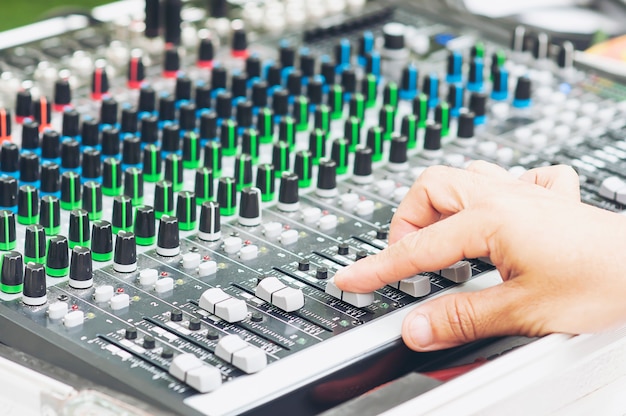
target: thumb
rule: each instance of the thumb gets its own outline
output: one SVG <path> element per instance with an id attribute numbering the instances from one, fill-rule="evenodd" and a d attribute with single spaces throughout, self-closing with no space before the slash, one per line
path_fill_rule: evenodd
<path id="1" fill-rule="evenodd" d="M 451 347 L 483 338 L 506 335 L 523 332 L 528 326 L 525 322 L 526 315 L 520 311 L 519 305 L 523 305 L 524 291 L 515 281 L 508 281 L 502 284 L 477 292 L 450 294 L 427 302 L 413 310 L 403 321 L 402 334 L 404 341 L 409 348 L 418 351 L 433 351 Z"/>

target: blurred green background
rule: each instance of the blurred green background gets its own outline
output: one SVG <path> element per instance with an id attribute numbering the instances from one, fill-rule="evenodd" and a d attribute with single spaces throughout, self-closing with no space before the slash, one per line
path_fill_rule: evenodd
<path id="1" fill-rule="evenodd" d="M 78 10 L 87 11 L 99 5 L 111 2 L 113 0 L 0 0 L 0 31 L 32 23 L 47 17 L 60 14 L 67 14 L 68 11 L 76 11 Z"/>

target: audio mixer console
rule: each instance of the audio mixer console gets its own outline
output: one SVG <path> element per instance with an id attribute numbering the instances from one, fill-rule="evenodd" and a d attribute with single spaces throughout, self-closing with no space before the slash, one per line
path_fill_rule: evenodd
<path id="1" fill-rule="evenodd" d="M 299 413 L 316 412 L 335 404 L 344 389 L 358 394 L 376 385 L 361 379 L 357 387 L 322 382 L 333 373 L 377 365 L 391 351 L 400 351 L 399 324 L 412 306 L 441 293 L 477 289 L 498 283 L 497 274 L 486 259 L 466 259 L 444 270 L 421 274 L 368 294 L 341 292 L 332 282 L 336 270 L 386 248 L 389 219 L 415 179 L 431 164 L 462 166 L 478 158 L 501 164 L 515 175 L 536 166 L 565 162 L 580 171 L 583 201 L 618 212 L 626 202 L 625 90 L 617 83 L 575 68 L 571 44 L 551 45 L 547 36 L 515 29 L 510 46 L 481 36 L 481 31 L 424 13 L 409 4 L 381 2 L 249 2 L 243 8 L 212 1 L 211 16 L 191 2 L 146 0 L 137 17 L 130 1 L 102 8 L 116 19 L 87 26 L 77 18 L 24 37 L 2 36 L 0 92 L 0 249 L 2 253 L 0 308 L 0 341 L 102 384 L 181 414 L 227 414 L 277 411 L 281 398 L 307 391 Z M 452 352 L 420 356 L 422 360 L 440 360 Z"/>

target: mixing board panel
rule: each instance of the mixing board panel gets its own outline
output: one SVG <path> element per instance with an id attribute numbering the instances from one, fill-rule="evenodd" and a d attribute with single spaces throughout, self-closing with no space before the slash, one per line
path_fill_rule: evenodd
<path id="1" fill-rule="evenodd" d="M 3 252 L 0 292 L 0 341 L 177 413 L 233 414 L 252 410 L 387 348 L 399 338 L 399 323 L 411 306 L 444 291 L 468 290 L 493 283 L 493 266 L 478 259 L 463 260 L 447 269 L 415 276 L 367 295 L 342 292 L 331 281 L 336 270 L 386 247 L 390 218 L 412 183 L 427 166 L 441 164 L 463 167 L 473 159 L 490 160 L 517 174 L 536 166 L 563 162 L 579 169 L 584 202 L 620 212 L 626 200 L 623 87 L 574 68 L 571 45 L 550 45 L 546 37 L 515 30 L 511 49 L 482 39 L 478 31 L 431 19 L 408 5 L 354 1 L 322 18 L 307 8 L 310 19 L 305 25 L 291 7 L 275 1 L 228 10 L 228 17 L 207 17 L 190 3 L 183 8 L 179 1 L 146 1 L 146 19 L 99 24 L 23 44 L 4 45 L 1 55 L 0 108 L 0 248 Z"/>

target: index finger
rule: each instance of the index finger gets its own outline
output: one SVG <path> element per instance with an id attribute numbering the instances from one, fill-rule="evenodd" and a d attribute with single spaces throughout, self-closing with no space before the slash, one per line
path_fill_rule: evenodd
<path id="1" fill-rule="evenodd" d="M 458 212 L 472 205 L 476 200 L 480 199 L 486 189 L 486 184 L 481 184 L 487 177 L 480 174 L 446 166 L 434 166 L 426 169 L 414 183 L 398 207 L 391 221 L 389 243 L 393 244 L 408 234 L 428 226 L 442 219 Z"/>

